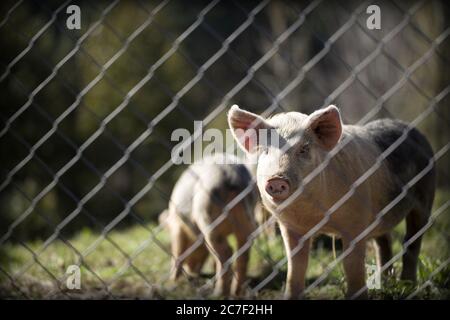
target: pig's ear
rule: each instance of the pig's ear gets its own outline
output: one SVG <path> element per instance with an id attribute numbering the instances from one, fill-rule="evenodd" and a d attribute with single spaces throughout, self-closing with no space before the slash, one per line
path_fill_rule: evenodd
<path id="1" fill-rule="evenodd" d="M 320 146 L 325 150 L 329 151 L 335 147 L 339 140 L 341 136 L 342 132 L 342 123 L 339 110 L 335 105 L 331 105 L 326 108 L 316 111 L 310 115 L 308 121 L 307 125 L 307 129 L 315 136 Z"/>
<path id="2" fill-rule="evenodd" d="M 241 148 L 245 151 L 250 153 L 255 152 L 259 142 L 259 129 L 269 129 L 269 126 L 264 119 L 260 116 L 250 112 L 240 109 L 237 105 L 233 105 L 230 109 L 228 113 L 228 123 L 234 137 L 238 143 Z"/>

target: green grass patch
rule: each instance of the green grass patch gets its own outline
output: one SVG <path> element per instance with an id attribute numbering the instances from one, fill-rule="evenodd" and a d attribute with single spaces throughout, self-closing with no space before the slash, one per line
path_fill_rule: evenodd
<path id="1" fill-rule="evenodd" d="M 111 298 L 110 294 L 117 298 L 147 298 L 151 299 L 208 298 L 212 292 L 213 260 L 209 258 L 199 278 L 190 279 L 186 276 L 176 282 L 169 280 L 170 262 L 170 242 L 168 233 L 152 223 L 145 226 L 137 225 L 124 230 L 112 231 L 104 238 L 88 229 L 83 229 L 66 242 L 56 239 L 45 247 L 43 241 L 34 241 L 21 244 L 6 243 L 1 250 L 0 295 L 4 298 Z M 449 241 L 450 211 L 448 207 L 438 218 L 435 223 L 425 234 L 420 259 L 417 285 L 400 281 L 401 259 L 394 264 L 395 274 L 384 280 L 382 289 L 369 291 L 372 299 L 398 299 L 405 298 L 419 287 L 426 284 L 415 298 L 424 299 L 448 299 L 450 295 L 449 285 L 450 271 L 449 266 L 435 272 L 449 256 Z M 271 280 L 252 298 L 265 299 L 281 299 L 286 273 L 286 264 L 279 264 L 279 272 L 273 276 L 274 266 L 285 258 L 281 237 L 277 236 L 269 239 L 265 237 L 258 238 L 251 250 L 248 287 L 252 288 L 271 275 Z M 345 283 L 341 264 L 338 265 L 320 285 L 307 294 L 308 299 L 344 299 Z M 333 260 L 333 255 L 330 249 L 317 242 L 311 254 L 307 275 L 307 285 L 313 283 L 326 269 Z M 74 264 L 81 264 L 81 290 L 67 290 L 65 283 L 65 273 L 68 267 Z M 396 227 L 393 233 L 394 243 L 394 254 L 399 252 L 404 231 L 404 223 Z M 450 197 L 450 191 L 441 191 L 436 195 L 435 210 L 445 203 Z M 375 263 L 373 246 L 369 245 L 368 250 L 367 263 Z M 85 255 L 81 261 L 78 253 Z"/>

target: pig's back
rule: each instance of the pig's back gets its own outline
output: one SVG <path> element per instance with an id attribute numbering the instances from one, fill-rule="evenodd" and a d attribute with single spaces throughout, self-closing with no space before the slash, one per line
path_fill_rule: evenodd
<path id="1" fill-rule="evenodd" d="M 208 194 L 212 200 L 221 205 L 224 201 L 224 195 L 231 191 L 242 192 L 252 181 L 251 174 L 245 165 L 240 163 L 224 164 L 219 164 L 215 163 L 209 159 L 191 165 L 185 170 L 177 182 L 173 190 L 171 198 L 171 204 L 176 206 L 176 208 L 179 213 L 187 215 L 191 213 L 193 195 L 200 192 Z"/>
<path id="2" fill-rule="evenodd" d="M 387 165 L 392 176 L 397 185 L 394 191 L 396 194 L 407 183 L 429 165 L 430 161 L 433 157 L 433 152 L 431 147 L 424 135 L 414 128 L 408 129 L 408 125 L 402 121 L 389 119 L 381 119 L 369 123 L 364 127 L 372 140 L 383 153 L 394 144 L 398 147 L 392 150 L 384 161 Z M 429 188 L 434 189 L 434 166 L 428 173 L 413 189 L 421 189 L 422 192 Z M 408 130 L 410 131 L 403 137 L 401 136 Z"/>
<path id="3" fill-rule="evenodd" d="M 198 177 L 195 188 L 196 192 L 205 192 L 209 194 L 212 201 L 219 205 L 223 205 L 230 192 L 236 192 L 238 193 L 242 191 L 253 181 L 250 173 L 245 165 L 237 163 L 229 164 L 209 164 L 200 164 L 196 167 L 194 164 L 193 168 Z"/>

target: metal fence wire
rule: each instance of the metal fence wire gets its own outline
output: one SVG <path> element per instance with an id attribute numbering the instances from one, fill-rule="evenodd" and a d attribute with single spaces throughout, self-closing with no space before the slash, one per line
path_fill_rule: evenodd
<path id="1" fill-rule="evenodd" d="M 339 264 L 380 222 L 381 218 L 406 196 L 407 191 L 435 166 L 438 174 L 436 195 L 431 218 L 418 233 L 402 242 L 402 226 L 394 230 L 395 254 L 380 270 L 398 269 L 400 260 L 412 243 L 425 234 L 419 265 L 418 284 L 408 286 L 397 281 L 385 282 L 380 290 L 369 291 L 372 297 L 421 298 L 448 297 L 449 263 L 450 143 L 449 8 L 445 1 L 383 1 L 379 3 L 381 22 L 380 29 L 370 29 L 367 24 L 369 1 L 234 1 L 188 2 L 171 0 L 157 1 L 28 1 L 2 1 L 0 12 L 1 163 L 0 196 L 0 292 L 2 297 L 23 298 L 130 298 L 209 298 L 214 284 L 213 258 L 207 261 L 206 277 L 192 278 L 185 272 L 177 282 L 170 279 L 172 256 L 166 222 L 157 223 L 159 213 L 168 206 L 173 185 L 186 167 L 172 163 L 171 154 L 177 142 L 171 140 L 171 133 L 178 128 L 187 128 L 192 133 L 188 149 L 203 134 L 193 126 L 195 120 L 203 121 L 203 128 L 227 129 L 226 114 L 232 104 L 265 116 L 288 111 L 308 113 L 333 103 L 339 107 L 344 123 L 363 124 L 378 118 L 398 118 L 409 124 L 404 132 L 330 209 L 318 206 L 325 213 L 324 218 L 301 238 L 290 254 L 295 254 L 314 238 L 305 292 L 307 298 L 342 298 L 346 283 Z M 415 127 L 427 136 L 434 148 L 434 156 L 420 173 L 405 185 L 399 195 L 377 214 L 377 219 L 347 247 L 338 250 L 333 258 L 327 238 L 316 236 L 330 218 L 383 163 Z M 245 284 L 247 298 L 280 298 L 285 284 L 287 257 L 279 234 L 265 232 L 277 223 L 274 215 L 260 223 L 245 245 L 231 255 L 221 272 L 227 272 L 241 254 L 250 251 L 249 279 Z M 303 192 L 306 185 L 323 171 L 329 161 L 340 150 L 333 150 L 319 166 L 304 178 L 299 188 L 282 205 L 287 205 Z M 71 264 L 81 268 L 81 288 L 69 289 L 66 282 L 72 274 L 66 272 Z M 227 204 L 220 217 L 209 226 L 211 230 L 228 217 L 229 209 L 251 190 L 252 185 Z M 80 29 L 68 29 L 69 5 L 80 7 Z M 179 259 L 185 258 L 206 240 L 201 236 Z M 370 243 L 366 260 L 373 260 Z M 353 298 L 365 291 L 363 287 Z"/>

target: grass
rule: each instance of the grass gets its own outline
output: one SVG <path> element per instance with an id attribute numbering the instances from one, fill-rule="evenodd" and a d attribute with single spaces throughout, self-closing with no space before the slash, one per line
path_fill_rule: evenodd
<path id="1" fill-rule="evenodd" d="M 184 277 L 175 283 L 168 279 L 170 265 L 168 233 L 152 223 L 145 226 L 137 225 L 124 230 L 109 232 L 107 241 L 88 229 L 84 229 L 68 241 L 79 252 L 86 252 L 94 241 L 99 241 L 97 246 L 85 257 L 81 266 L 81 290 L 68 290 L 65 285 L 65 272 L 69 265 L 79 263 L 78 254 L 65 243 L 58 239 L 53 242 L 36 257 L 31 252 L 40 252 L 43 241 L 34 241 L 23 244 L 14 244 L 8 243 L 1 249 L 0 296 L 4 298 L 111 298 L 105 288 L 117 298 L 131 298 L 170 299 L 185 298 L 189 299 L 210 297 L 213 272 L 213 265 L 211 257 L 207 262 L 200 278 L 190 279 Z M 401 299 L 406 297 L 424 283 L 429 283 L 415 298 L 424 299 L 450 299 L 450 267 L 447 266 L 435 274 L 432 273 L 449 257 L 450 208 L 438 217 L 435 223 L 425 234 L 420 258 L 417 286 L 398 280 L 401 269 L 401 259 L 394 263 L 395 275 L 384 280 L 381 290 L 369 290 L 370 297 L 374 299 Z M 259 238 L 252 248 L 249 269 L 249 287 L 253 288 L 273 271 L 273 265 L 285 257 L 281 237 L 273 237 L 269 241 Z M 345 283 L 340 263 L 320 285 L 309 292 L 306 298 L 315 299 L 343 299 L 345 290 Z M 307 286 L 319 277 L 333 260 L 333 253 L 328 249 L 323 247 L 321 241 L 317 241 L 312 251 L 307 274 Z M 252 298 L 267 299 L 281 299 L 286 272 L 286 265 L 282 264 L 277 275 Z M 394 254 L 401 250 L 401 241 L 405 227 L 403 222 L 394 231 Z M 436 195 L 435 210 L 450 199 L 450 191 L 441 191 Z M 367 263 L 374 263 L 374 248 L 369 244 Z M 8 277 L 12 275 L 16 278 L 13 284 Z M 132 257 L 131 262 L 126 256 Z"/>

